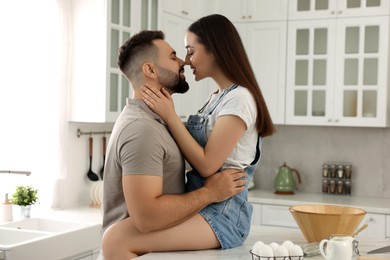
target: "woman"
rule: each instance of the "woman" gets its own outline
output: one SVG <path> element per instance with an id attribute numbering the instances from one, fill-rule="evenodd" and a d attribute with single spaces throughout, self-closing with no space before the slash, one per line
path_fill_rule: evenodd
<path id="1" fill-rule="evenodd" d="M 191 65 L 196 81 L 209 77 L 213 78 L 219 90 L 212 94 L 204 107 L 199 110 L 198 114 L 190 117 L 187 130 L 174 110 L 172 99 L 166 90 L 156 93 L 145 87 L 143 93 L 145 102 L 164 119 L 181 150 L 194 169 L 187 174 L 187 190 L 189 191 L 202 187 L 205 179 L 221 169 L 232 168 L 245 169 L 248 180 L 252 177 L 260 156 L 261 139 L 274 133 L 274 127 L 238 33 L 232 23 L 222 15 L 212 15 L 201 18 L 190 26 L 186 35 L 187 63 Z M 212 204 L 178 225 L 166 229 L 142 233 L 131 222 L 131 217 L 114 224 L 109 234 L 105 233 L 102 249 L 124 257 L 109 257 L 105 254 L 106 259 L 127 259 L 151 251 L 195 250 L 217 248 L 227 249 L 241 245 L 249 233 L 252 211 L 252 207 L 247 200 L 247 185 L 243 192 L 221 203 Z"/>
<path id="2" fill-rule="evenodd" d="M 274 126 L 239 35 L 233 24 L 225 17 L 221 15 L 211 15 L 202 18 L 190 25 L 185 37 L 185 43 L 187 51 L 186 62 L 191 66 L 196 82 L 210 76 L 217 84 L 218 90 L 210 95 L 209 99 L 196 115 L 190 116 L 186 128 L 174 111 L 173 100 L 167 91 L 163 89 L 161 93 L 155 93 L 145 87 L 143 91 L 144 100 L 154 112 L 160 115 L 167 124 L 172 135 L 179 146 L 181 151 L 193 168 L 187 175 L 186 190 L 190 191 L 203 186 L 204 179 L 220 169 L 233 168 L 244 168 L 248 176 L 248 180 L 252 177 L 260 156 L 260 149 L 263 137 L 271 135 L 274 131 Z M 244 191 L 230 199 L 221 203 L 212 204 L 203 209 L 200 213 L 210 225 L 218 239 L 222 250 L 240 245 L 249 234 L 252 211 L 252 207 L 247 201 L 247 186 Z"/>

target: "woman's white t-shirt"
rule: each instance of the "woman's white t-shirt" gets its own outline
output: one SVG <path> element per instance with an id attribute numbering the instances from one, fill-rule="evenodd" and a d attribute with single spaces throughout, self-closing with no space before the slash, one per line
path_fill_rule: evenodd
<path id="1" fill-rule="evenodd" d="M 241 86 L 239 86 L 229 91 L 225 96 L 224 96 L 219 104 L 208 118 L 206 130 L 207 135 L 209 138 L 218 117 L 228 115 L 234 115 L 240 117 L 245 123 L 247 128 L 243 135 L 232 152 L 222 165 L 222 169 L 233 168 L 240 168 L 242 169 L 250 165 L 254 160 L 256 153 L 256 146 L 258 137 L 258 133 L 256 127 L 257 110 L 255 101 L 248 89 Z M 219 97 L 223 92 L 220 92 L 216 94 L 211 94 L 211 98 L 209 103 L 205 109 L 207 112 L 207 108 L 213 105 L 213 103 L 217 101 Z"/>

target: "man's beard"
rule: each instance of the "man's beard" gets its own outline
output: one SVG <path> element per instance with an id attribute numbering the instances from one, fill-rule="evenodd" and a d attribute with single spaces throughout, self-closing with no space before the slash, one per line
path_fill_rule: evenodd
<path id="1" fill-rule="evenodd" d="M 180 73 L 177 74 L 167 69 L 160 67 L 159 68 L 160 73 L 159 76 L 159 80 L 160 84 L 166 88 L 169 92 L 174 93 L 181 93 L 179 94 L 185 93 L 189 90 L 189 86 L 185 79 L 180 76 Z"/>

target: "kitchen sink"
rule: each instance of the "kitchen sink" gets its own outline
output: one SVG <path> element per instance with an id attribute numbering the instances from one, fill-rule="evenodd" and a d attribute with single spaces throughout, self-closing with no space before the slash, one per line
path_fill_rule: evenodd
<path id="1" fill-rule="evenodd" d="M 59 259 L 69 259 L 73 256 L 94 250 L 100 246 L 101 236 L 101 225 L 83 222 L 60 220 L 40 218 L 33 218 L 0 225 L 0 260 L 13 260 L 26 259 L 33 260 L 50 259 L 54 260 Z"/>
<path id="2" fill-rule="evenodd" d="M 38 218 L 33 218 L 31 219 L 27 219 L 19 221 L 8 223 L 9 224 L 0 225 L 0 228 L 4 227 L 22 230 L 32 230 L 46 232 L 56 233 L 68 231 L 81 228 L 85 226 L 85 223 L 73 222 L 64 221 L 48 219 Z"/>
<path id="3" fill-rule="evenodd" d="M 18 244 L 18 243 L 30 241 L 40 237 L 46 236 L 51 233 L 44 232 L 28 231 L 21 230 L 21 231 L 14 232 L 16 231 L 12 229 L 0 228 L 0 248 L 1 248 L 7 245 Z"/>

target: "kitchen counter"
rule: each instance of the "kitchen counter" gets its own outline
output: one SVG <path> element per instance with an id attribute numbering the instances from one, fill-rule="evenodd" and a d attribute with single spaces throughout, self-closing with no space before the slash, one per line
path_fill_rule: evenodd
<path id="1" fill-rule="evenodd" d="M 290 206 L 300 204 L 331 204 L 351 206 L 361 208 L 371 213 L 386 214 L 390 214 L 390 199 L 383 198 L 361 197 L 356 196 L 336 195 L 325 194 L 309 193 L 303 193 L 297 192 L 293 195 L 277 195 L 270 191 L 258 190 L 260 189 L 254 189 L 249 192 L 248 199 L 250 202 L 255 203 Z"/>
<path id="2" fill-rule="evenodd" d="M 243 245 L 236 248 L 225 250 L 214 250 L 192 251 L 169 252 L 159 253 L 150 253 L 137 258 L 141 260 L 180 260 L 184 259 L 189 260 L 217 260 L 221 259 L 226 260 L 248 260 L 252 259 L 249 252 L 255 242 L 260 240 L 267 244 L 274 242 L 281 244 L 286 240 L 291 240 L 292 242 L 301 246 L 307 244 L 305 241 L 303 236 L 300 231 L 296 229 L 260 226 L 252 226 L 250 234 L 248 238 Z M 359 248 L 361 255 L 366 255 L 366 252 L 384 246 L 390 245 L 390 239 L 374 240 L 370 240 L 359 240 Z M 316 260 L 323 260 L 323 256 L 317 255 L 319 256 L 305 257 L 305 259 Z M 381 255 L 385 259 L 390 259 L 390 253 Z"/>
<path id="3" fill-rule="evenodd" d="M 40 206 L 41 205 L 33 205 L 31 211 L 31 218 L 43 218 L 58 219 L 78 221 L 101 224 L 102 220 L 102 210 L 99 208 L 94 208 L 86 206 L 62 209 L 52 209 Z M 19 206 L 13 205 L 13 221 L 17 221 L 21 220 L 20 214 L 20 210 Z M 0 224 L 7 222 L 0 222 Z"/>

